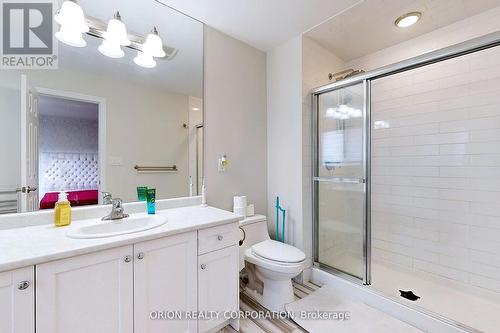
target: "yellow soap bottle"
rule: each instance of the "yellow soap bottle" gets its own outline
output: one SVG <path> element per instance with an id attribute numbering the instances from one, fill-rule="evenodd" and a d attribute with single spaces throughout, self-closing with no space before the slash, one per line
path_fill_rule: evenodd
<path id="1" fill-rule="evenodd" d="M 58 200 L 55 205 L 54 214 L 54 225 L 57 227 L 66 226 L 71 223 L 71 207 L 70 203 L 67 198 L 67 193 L 63 192 L 59 192 Z"/>

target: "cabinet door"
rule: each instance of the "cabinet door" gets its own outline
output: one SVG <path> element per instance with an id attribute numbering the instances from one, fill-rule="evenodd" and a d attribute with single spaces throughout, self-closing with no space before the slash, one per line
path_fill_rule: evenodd
<path id="1" fill-rule="evenodd" d="M 197 308 L 197 241 L 196 232 L 183 234 L 140 243 L 134 245 L 135 260 L 134 279 L 134 320 L 135 332 L 148 333 L 156 333 L 197 332 L 197 320 L 175 319 L 163 319 L 153 320 L 149 318 L 152 311 L 176 311 L 184 313 L 187 311 L 194 312 Z"/>
<path id="2" fill-rule="evenodd" d="M 36 266 L 36 277 L 37 281 L 36 294 L 36 333 L 129 333 L 133 332 L 133 268 L 132 245 L 54 261 Z"/>
<path id="3" fill-rule="evenodd" d="M 227 319 L 223 317 L 224 311 L 238 311 L 239 307 L 239 285 L 238 270 L 239 266 L 238 257 L 238 246 L 232 246 L 205 254 L 198 257 L 198 307 L 199 311 L 216 311 L 220 313 L 220 317 L 208 320 L 204 319 L 200 319 L 198 323 L 199 327 L 199 332 L 208 332 L 224 323 Z"/>
<path id="4" fill-rule="evenodd" d="M 0 273 L 0 332 L 5 333 L 34 333 L 34 308 L 35 304 L 34 293 L 34 266 L 24 268 Z"/>

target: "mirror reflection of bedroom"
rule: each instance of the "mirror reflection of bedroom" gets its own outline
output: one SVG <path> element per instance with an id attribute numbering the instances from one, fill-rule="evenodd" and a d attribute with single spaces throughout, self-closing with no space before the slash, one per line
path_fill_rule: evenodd
<path id="1" fill-rule="evenodd" d="M 98 203 L 100 178 L 99 171 L 99 104 L 91 102 L 71 99 L 57 96 L 40 94 L 38 98 L 38 113 L 39 117 L 38 132 L 38 155 L 39 209 L 52 209 L 57 201 L 59 191 L 65 191 L 72 206 L 94 205 Z"/>

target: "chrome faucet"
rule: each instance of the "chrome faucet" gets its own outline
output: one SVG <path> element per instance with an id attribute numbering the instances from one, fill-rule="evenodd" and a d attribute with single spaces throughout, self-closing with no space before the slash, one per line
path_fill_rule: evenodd
<path id="1" fill-rule="evenodd" d="M 125 218 L 129 217 L 129 214 L 125 214 L 124 212 L 123 203 L 122 199 L 117 198 L 115 199 L 111 199 L 112 208 L 111 213 L 101 219 L 104 221 L 111 220 L 116 220 Z"/>

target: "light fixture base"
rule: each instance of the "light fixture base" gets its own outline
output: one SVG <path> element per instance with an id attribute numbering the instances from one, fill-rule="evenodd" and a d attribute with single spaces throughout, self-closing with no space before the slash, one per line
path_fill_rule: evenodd
<path id="1" fill-rule="evenodd" d="M 411 26 L 418 22 L 422 16 L 422 13 L 418 11 L 413 11 L 400 16 L 396 19 L 394 23 L 397 27 L 402 28 L 406 28 Z"/>

